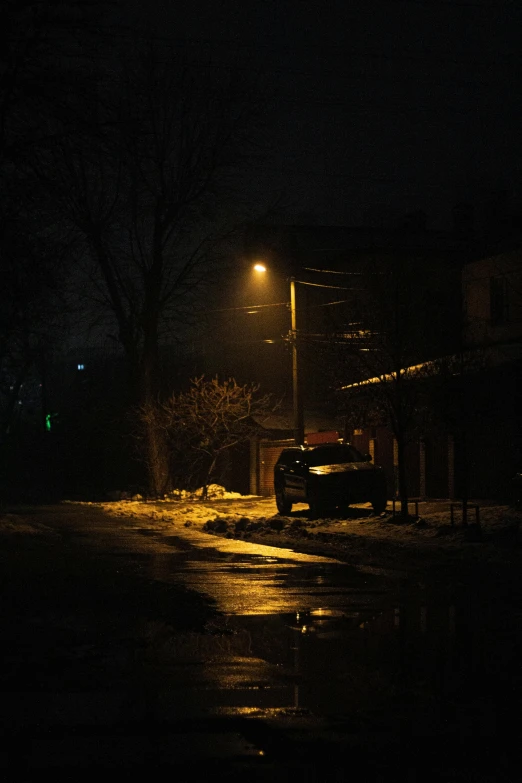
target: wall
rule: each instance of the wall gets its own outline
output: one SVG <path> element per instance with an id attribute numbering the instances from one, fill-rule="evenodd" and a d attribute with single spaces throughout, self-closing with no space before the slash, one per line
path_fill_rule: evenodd
<path id="1" fill-rule="evenodd" d="M 482 259 L 468 264 L 463 268 L 462 279 L 464 318 L 464 331 L 463 338 L 466 346 L 485 346 L 494 343 L 508 342 L 522 338 L 522 251 L 516 251 Z M 495 288 L 498 297 L 495 305 Z M 502 307 L 502 297 L 505 301 Z"/>
<path id="2" fill-rule="evenodd" d="M 251 481 L 250 488 L 251 494 L 256 494 L 266 496 L 271 496 L 275 494 L 273 480 L 275 464 L 282 450 L 289 445 L 293 445 L 294 441 L 286 439 L 284 440 L 252 440 L 251 445 Z"/>

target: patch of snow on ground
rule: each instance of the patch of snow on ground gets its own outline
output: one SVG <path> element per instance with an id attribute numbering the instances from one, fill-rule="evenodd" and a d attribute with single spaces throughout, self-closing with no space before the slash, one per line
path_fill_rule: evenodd
<path id="1" fill-rule="evenodd" d="M 295 546 L 297 539 L 306 540 L 307 547 L 313 544 L 355 541 L 394 542 L 400 546 L 405 545 L 426 546 L 430 549 L 451 550 L 465 546 L 467 541 L 477 539 L 474 532 L 475 512 L 469 508 L 468 529 L 464 528 L 461 521 L 461 510 L 456 509 L 454 527 L 450 518 L 450 501 L 419 502 L 419 516 L 404 521 L 398 516 L 393 516 L 390 502 L 386 512 L 378 516 L 373 513 L 370 504 L 362 504 L 350 508 L 350 516 L 310 520 L 307 504 L 295 504 L 291 515 L 284 516 L 278 515 L 274 497 L 240 496 L 236 498 L 223 498 L 207 500 L 150 501 L 146 502 L 124 501 L 100 504 L 106 511 L 117 516 L 139 518 L 140 523 L 162 531 L 190 526 L 199 531 L 229 538 L 256 539 L 267 536 L 272 544 L 277 540 L 280 546 Z M 479 538 L 487 543 L 502 544 L 518 547 L 518 534 L 521 518 L 521 509 L 482 501 L 480 505 L 480 525 Z"/>
<path id="2" fill-rule="evenodd" d="M 266 518 L 277 512 L 273 498 L 259 498 L 259 496 L 243 496 L 236 493 L 224 493 L 223 497 L 204 501 L 200 499 L 148 501 L 117 501 L 95 504 L 101 507 L 110 514 L 120 517 L 138 517 L 142 520 L 146 519 L 148 524 L 159 523 L 159 528 L 164 528 L 166 524 L 176 525 L 189 523 L 201 527 L 208 521 L 223 516 L 233 519 L 238 519 L 245 516 L 256 518 Z"/>
<path id="3" fill-rule="evenodd" d="M 207 500 L 230 499 L 251 498 L 258 497 L 254 495 L 241 495 L 240 493 L 228 491 L 223 486 L 216 484 L 210 484 L 207 489 Z M 197 500 L 203 498 L 203 486 L 194 491 L 182 490 L 175 490 L 168 494 L 161 500 L 156 502 L 168 502 L 172 500 Z"/>
<path id="4" fill-rule="evenodd" d="M 377 517 L 368 503 L 350 507 L 347 517 L 336 517 L 311 520 L 307 504 L 295 504 L 290 515 L 282 516 L 277 513 L 274 497 L 249 496 L 226 492 L 222 487 L 212 486 L 212 497 L 206 500 L 188 493 L 182 499 L 142 500 L 117 500 L 109 502 L 87 504 L 99 507 L 119 520 L 119 524 L 137 525 L 168 534 L 187 528 L 224 537 L 258 540 L 270 538 L 270 545 L 295 546 L 298 539 L 305 540 L 308 549 L 315 544 L 319 547 L 324 543 L 348 546 L 358 540 L 361 544 L 394 542 L 399 546 L 422 546 L 431 550 L 451 550 L 460 549 L 477 540 L 487 544 L 499 545 L 503 553 L 518 550 L 522 553 L 522 536 L 519 532 L 522 509 L 486 501 L 478 501 L 480 512 L 480 531 L 476 532 L 474 508 L 469 509 L 468 528 L 462 527 L 462 509 L 455 508 L 455 525 L 451 525 L 449 500 L 418 502 L 419 517 L 411 517 L 406 521 L 392 515 L 392 505 L 389 501 L 387 511 Z M 41 532 L 14 515 L 0 516 L 0 532 Z"/>

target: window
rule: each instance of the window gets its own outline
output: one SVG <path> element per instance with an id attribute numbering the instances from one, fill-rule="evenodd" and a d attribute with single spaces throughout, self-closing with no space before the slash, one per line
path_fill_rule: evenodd
<path id="1" fill-rule="evenodd" d="M 491 325 L 494 326 L 505 324 L 508 320 L 508 302 L 507 281 L 505 277 L 490 277 L 490 317 Z"/>

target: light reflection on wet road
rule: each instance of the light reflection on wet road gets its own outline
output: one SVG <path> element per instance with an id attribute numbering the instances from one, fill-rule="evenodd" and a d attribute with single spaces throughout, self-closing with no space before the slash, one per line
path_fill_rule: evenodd
<path id="1" fill-rule="evenodd" d="M 183 585 L 213 600 L 220 614 L 215 634 L 167 640 L 169 686 L 165 688 L 161 710 L 170 715 L 209 714 L 278 716 L 278 711 L 303 709 L 318 717 L 366 719 L 371 732 L 377 720 L 379 731 L 429 734 L 450 731 L 456 734 L 495 733 L 497 724 L 511 731 L 508 716 L 522 695 L 522 679 L 519 662 L 522 649 L 522 601 L 510 583 L 501 587 L 495 574 L 490 582 L 476 576 L 470 583 L 455 574 L 455 583 L 435 579 L 427 572 L 423 583 L 406 579 L 404 573 L 351 566 L 334 560 L 241 541 L 211 536 L 192 527 L 150 527 L 145 519 L 120 520 L 116 527 L 111 517 L 86 514 L 84 523 L 77 515 L 66 523 L 73 538 L 107 558 L 127 559 L 137 574 L 150 580 Z"/>
<path id="2" fill-rule="evenodd" d="M 146 519 L 115 519 L 86 507 L 81 513 L 63 507 L 41 514 L 45 522 L 61 532 L 60 543 L 48 544 L 57 562 L 75 554 L 64 584 L 83 589 L 84 607 L 71 587 L 72 600 L 63 601 L 62 580 L 57 580 L 43 635 L 39 618 L 29 617 L 29 651 L 40 628 L 43 669 L 57 690 L 42 706 L 34 699 L 26 710 L 18 692 L 4 709 L 7 725 L 20 702 L 39 732 L 40 721 L 92 727 L 112 714 L 117 728 L 132 715 L 149 728 L 151 720 L 170 721 L 175 726 L 158 744 L 156 735 L 151 739 L 150 758 L 198 758 L 225 748 L 229 758 L 258 754 L 291 760 L 303 758 L 302 769 L 306 770 L 309 738 L 316 742 L 317 758 L 322 764 L 324 729 L 333 745 L 340 738 L 340 769 L 361 738 L 379 743 L 382 737 L 405 737 L 409 754 L 420 736 L 434 738 L 434 750 L 447 747 L 448 738 L 472 737 L 474 754 L 484 737 L 510 737 L 513 748 L 519 746 L 519 724 L 512 719 L 522 696 L 522 601 L 515 582 L 503 585 L 478 579 L 452 584 L 444 580 L 408 581 L 403 574 L 353 566 L 327 558 L 212 536 L 182 526 L 147 526 Z M 85 674 L 122 666 L 114 655 L 115 648 L 130 662 L 129 693 L 114 690 L 112 675 L 106 692 L 85 692 Z M 172 587 L 178 584 L 206 597 L 204 620 L 192 626 L 181 621 L 183 611 L 195 613 L 195 595 Z M 84 738 L 93 754 L 99 738 L 83 735 L 79 731 L 79 746 L 68 736 L 66 745 L 81 759 Z M 34 759 L 47 759 L 54 747 L 52 737 L 32 746 Z M 66 627 L 66 649 L 55 652 L 55 670 L 49 666 L 49 652 Z M 77 694 L 63 685 L 64 673 L 81 685 Z M 125 754 L 141 750 L 134 736 L 126 738 Z M 114 619 L 126 609 L 120 640 Z M 155 583 L 149 598 L 140 604 L 140 592 L 147 594 L 148 583 Z M 23 666 L 34 675 L 35 660 L 30 657 Z M 111 630 L 108 640 L 97 641 L 106 626 Z M 148 735 L 139 741 L 149 754 Z M 83 627 L 94 632 L 82 642 Z M 168 589 L 157 590 L 158 583 L 171 583 Z M 107 753 L 117 745 L 111 735 Z M 56 754 L 64 751 L 57 739 Z"/>
<path id="3" fill-rule="evenodd" d="M 252 615 L 293 614 L 325 607 L 345 607 L 351 611 L 356 607 L 367 609 L 386 597 L 386 584 L 382 578 L 329 558 L 298 553 L 288 550 L 235 540 L 222 539 L 190 531 L 168 538 L 169 543 L 174 545 L 175 553 L 170 556 L 163 551 L 151 557 L 149 564 L 150 576 L 157 579 L 181 581 L 185 586 L 207 595 L 216 601 L 218 610 L 227 615 Z"/>
<path id="4" fill-rule="evenodd" d="M 401 573 L 356 567 L 330 559 L 239 541 L 212 537 L 189 528 L 168 539 L 177 551 L 171 556 L 163 551 L 152 555 L 148 567 L 153 578 L 181 580 L 186 586 L 211 597 L 224 614 L 228 629 L 249 639 L 249 655 L 284 671 L 286 682 L 277 682 L 272 673 L 255 691 L 242 690 L 238 680 L 233 713 L 256 708 L 303 708 L 316 715 L 372 715 L 369 725 L 377 718 L 380 731 L 392 733 L 402 730 L 423 736 L 449 731 L 455 734 L 496 736 L 499 726 L 506 726 L 509 709 L 521 687 L 517 651 L 521 649 L 520 626 L 510 619 L 522 613 L 516 598 L 508 608 L 504 597 L 492 595 L 490 586 L 477 580 L 471 585 L 442 581 L 408 582 Z M 217 689 L 227 686 L 217 675 Z"/>
<path id="5" fill-rule="evenodd" d="M 310 710 L 314 715 L 337 714 L 366 702 L 373 706 L 389 696 L 390 690 L 386 676 L 374 673 L 386 645 L 373 646 L 368 643 L 368 624 L 381 618 L 379 627 L 392 635 L 397 622 L 394 605 L 398 588 L 385 571 L 379 574 L 332 559 L 237 540 L 217 538 L 189 528 L 167 537 L 157 535 L 158 552 L 152 553 L 144 564 L 147 577 L 163 581 L 181 582 L 184 586 L 210 597 L 222 615 L 229 641 L 224 648 L 236 658 L 230 670 L 212 666 L 205 668 L 206 686 L 197 699 L 221 714 L 245 714 L 252 710 Z M 174 548 L 170 554 L 165 551 L 165 543 Z"/>

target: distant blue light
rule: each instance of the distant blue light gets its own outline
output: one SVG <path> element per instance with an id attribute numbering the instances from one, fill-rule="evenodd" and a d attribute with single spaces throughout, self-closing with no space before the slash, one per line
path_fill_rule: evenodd
<path id="1" fill-rule="evenodd" d="M 79 371 L 83 371 L 85 368 L 84 364 L 79 364 L 78 363 L 77 368 Z"/>

